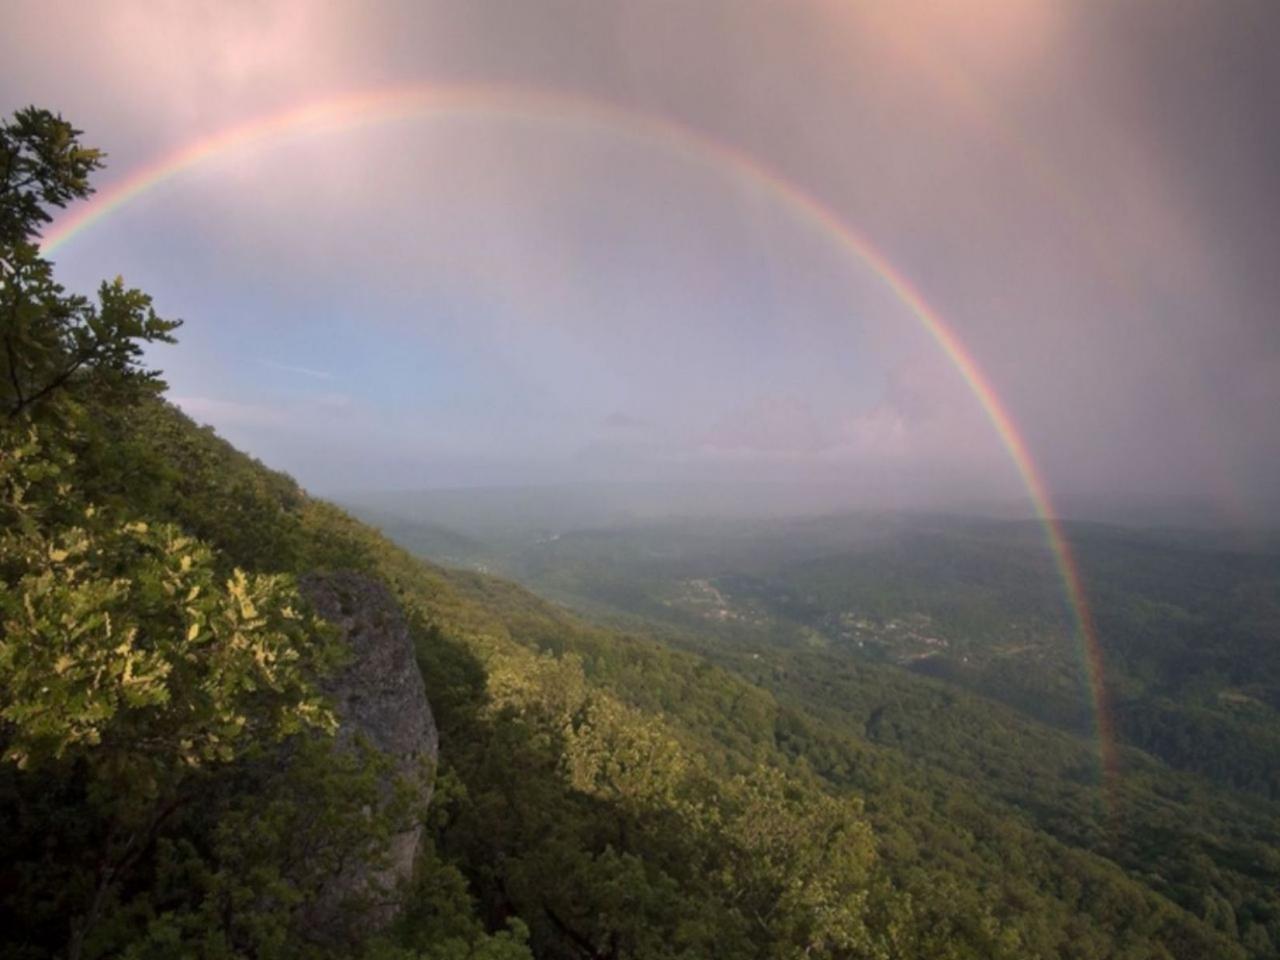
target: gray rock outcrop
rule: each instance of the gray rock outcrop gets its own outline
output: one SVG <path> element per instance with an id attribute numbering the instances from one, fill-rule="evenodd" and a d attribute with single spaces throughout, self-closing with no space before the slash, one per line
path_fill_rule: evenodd
<path id="1" fill-rule="evenodd" d="M 414 652 L 412 639 L 402 611 L 386 587 L 378 581 L 355 572 L 305 576 L 298 585 L 319 616 L 338 629 L 341 639 L 351 652 L 350 660 L 323 684 L 339 718 L 339 748 L 352 749 L 358 739 L 391 758 L 394 772 L 384 785 L 384 796 L 390 798 L 396 778 L 411 786 L 417 806 L 424 809 L 431 796 L 438 749 L 438 735 Z M 355 865 L 333 878 L 321 901 L 313 906 L 314 923 L 322 927 L 329 915 L 328 906 L 354 893 L 390 891 L 411 877 L 422 836 L 421 819 L 416 818 L 392 838 L 385 868 Z M 363 918 L 367 928 L 378 929 L 393 920 L 399 906 L 392 900 L 376 897 L 380 902 Z"/>

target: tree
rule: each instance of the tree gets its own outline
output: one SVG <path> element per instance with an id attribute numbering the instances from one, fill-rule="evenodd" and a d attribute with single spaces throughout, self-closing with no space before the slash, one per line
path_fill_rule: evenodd
<path id="1" fill-rule="evenodd" d="M 116 280 L 101 286 L 96 303 L 64 291 L 34 241 L 54 209 L 91 194 L 88 176 L 101 165 L 101 153 L 79 145 L 79 131 L 47 111 L 28 108 L 0 127 L 0 255 L 5 271 L 0 299 L 0 768 L 20 810 L 32 810 L 50 792 L 77 797 L 75 815 L 84 828 L 63 873 L 37 877 L 36 889 L 62 901 L 72 921 L 65 955 L 76 959 L 142 859 L 153 856 L 163 828 L 210 783 L 210 773 L 298 732 L 333 733 L 337 723 L 315 682 L 337 655 L 327 633 L 305 607 L 290 575 L 245 572 L 227 563 L 214 548 L 177 526 L 137 515 L 135 502 L 101 505 L 86 490 L 95 462 L 76 462 L 98 420 L 133 409 L 163 386 L 157 374 L 139 366 L 144 343 L 170 341 L 178 322 L 157 318 L 148 296 Z"/>
<path id="2" fill-rule="evenodd" d="M 139 366 L 144 343 L 173 342 L 172 333 L 181 321 L 160 319 L 154 311 L 150 297 L 117 279 L 101 284 L 96 303 L 83 296 L 70 294 L 53 279 L 52 264 L 40 255 L 37 239 L 41 228 L 52 220 L 51 210 L 92 194 L 88 177 L 103 164 L 101 152 L 79 144 L 80 131 L 49 111 L 28 107 L 0 126 L 0 285 L 0 408 L 8 419 L 45 412 L 59 398 L 74 405 L 77 396 L 130 389 L 157 390 L 162 386 L 157 373 Z"/>
<path id="3" fill-rule="evenodd" d="M 82 146 L 79 142 L 80 131 L 49 111 L 29 107 L 15 112 L 14 119 L 0 127 L 0 242 L 7 244 L 29 241 L 43 225 L 52 221 L 49 207 L 64 207 L 71 201 L 84 198 L 92 192 L 88 177 L 103 165 L 103 154 L 99 150 Z"/>
<path id="4" fill-rule="evenodd" d="M 214 550 L 171 525 L 117 519 L 93 506 L 75 503 L 77 493 L 67 481 L 70 456 L 42 445 L 33 426 L 26 444 L 8 447 L 0 459 L 0 715 L 0 763 L 15 764 L 32 783 L 69 783 L 85 797 L 79 816 L 100 826 L 81 882 L 86 900 L 74 924 L 67 955 L 75 959 L 115 890 L 154 843 L 166 822 L 194 797 L 207 769 L 227 766 L 251 749 L 308 729 L 332 733 L 336 722 L 313 682 L 336 653 L 315 619 L 307 614 L 290 577 L 236 571 L 222 580 Z M 65 523 L 66 514 L 79 515 L 79 523 Z"/>

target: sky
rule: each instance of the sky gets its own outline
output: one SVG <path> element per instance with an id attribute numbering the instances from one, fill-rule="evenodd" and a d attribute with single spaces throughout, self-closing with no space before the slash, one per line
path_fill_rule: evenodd
<path id="1" fill-rule="evenodd" d="M 473 0 L 460 2 L 5 1 L 0 48 L 0 111 L 32 103 L 59 111 L 109 154 L 101 191 L 213 137 L 224 143 L 61 242 L 51 254 L 66 285 L 87 290 L 115 274 L 153 294 L 161 315 L 183 318 L 179 345 L 154 351 L 175 404 L 315 492 L 613 481 L 788 484 L 846 491 L 850 505 L 1018 499 L 1026 484 L 971 384 L 885 279 L 885 266 L 920 295 L 974 361 L 1055 497 L 1193 498 L 1238 523 L 1276 522 L 1280 496 L 1280 68 L 1267 39 L 1280 34 L 1280 8 L 1271 2 L 1089 4 L 1031 0 L 852 2 Z M 319 103 L 320 116 L 238 138 L 233 131 Z M 837 222 L 876 254 L 862 257 L 832 233 Z"/>

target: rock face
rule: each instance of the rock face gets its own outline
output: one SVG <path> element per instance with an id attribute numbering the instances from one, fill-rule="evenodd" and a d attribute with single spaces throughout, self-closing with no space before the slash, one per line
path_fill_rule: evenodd
<path id="1" fill-rule="evenodd" d="M 352 654 L 350 661 L 324 684 L 339 719 L 338 743 L 350 749 L 358 737 L 392 759 L 396 776 L 408 779 L 425 809 L 431 795 L 438 748 L 438 735 L 415 656 L 412 641 L 403 613 L 386 587 L 374 579 L 354 573 L 335 573 L 303 577 L 298 585 L 319 616 L 335 627 Z M 394 889 L 398 883 L 411 877 L 422 834 L 420 821 L 391 838 L 388 868 L 376 870 L 356 865 L 334 879 L 314 912 L 317 925 L 324 926 L 328 904 L 351 894 Z M 375 930 L 392 921 L 399 905 L 384 901 L 365 919 Z M 385 794 L 391 795 L 392 781 L 388 779 Z"/>

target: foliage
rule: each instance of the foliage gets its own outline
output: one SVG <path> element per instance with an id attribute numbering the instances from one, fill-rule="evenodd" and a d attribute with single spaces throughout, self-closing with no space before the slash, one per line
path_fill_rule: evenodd
<path id="1" fill-rule="evenodd" d="M 29 107 L 16 112 L 12 120 L 0 125 L 0 241 L 11 243 L 28 239 L 52 219 L 50 208 L 61 208 L 91 192 L 89 176 L 102 166 L 103 155 L 100 151 L 80 145 L 78 131 L 60 117 L 34 107 Z"/>
<path id="2" fill-rule="evenodd" d="M 0 535 L 0 562 L 7 583 L 0 596 L 3 638 L 0 642 L 0 717 L 6 722 L 7 760 L 19 763 L 82 759 L 120 782 L 112 788 L 150 785 L 160 773 L 235 759 L 243 743 L 286 736 L 308 727 L 333 730 L 334 719 L 311 684 L 308 671 L 318 668 L 316 644 L 305 659 L 303 639 L 316 634 L 316 624 L 301 613 L 299 596 L 284 577 L 235 573 L 219 584 L 210 548 L 169 525 L 102 522 L 93 506 L 84 508 L 83 524 L 49 531 L 33 520 L 32 486 L 21 474 L 31 446 L 22 460 L 9 458 L 2 509 L 22 516 L 16 527 Z"/>
<path id="3" fill-rule="evenodd" d="M 374 861 L 405 814 L 380 798 L 384 759 L 335 749 L 335 719 L 315 683 L 341 656 L 327 631 L 305 610 L 290 570 L 245 572 L 211 543 L 156 511 L 189 463 L 123 440 L 119 429 L 156 405 L 157 376 L 138 367 L 143 342 L 167 342 L 176 323 L 157 319 L 146 296 L 117 282 L 102 286 L 97 307 L 62 290 L 32 240 L 53 207 L 84 196 L 99 154 L 78 146 L 76 130 L 46 112 L 31 109 L 0 128 L 0 227 L 5 275 L 0 297 L 0 337 L 4 342 L 0 435 L 0 808 L 7 828 L 0 843 L 0 951 L 20 956 L 170 955 L 178 946 L 210 956 L 298 955 L 302 909 L 339 860 Z M 147 487 L 169 489 L 159 499 L 145 494 Z M 201 527 L 216 536 L 225 525 Z"/>
<path id="4" fill-rule="evenodd" d="M 101 154 L 78 144 L 79 131 L 48 111 L 26 108 L 0 127 L 0 326 L 4 347 L 0 362 L 0 407 L 10 419 L 23 415 L 48 415 L 52 406 L 83 402 L 91 395 L 99 399 L 128 390 L 155 390 L 162 386 L 156 373 L 139 368 L 143 342 L 170 342 L 178 322 L 158 318 L 148 295 L 126 288 L 120 278 L 101 284 L 96 305 L 81 295 L 69 295 L 53 278 L 51 263 L 41 257 L 34 239 L 40 227 L 51 220 L 50 209 L 90 195 L 89 175 L 101 165 Z"/>

